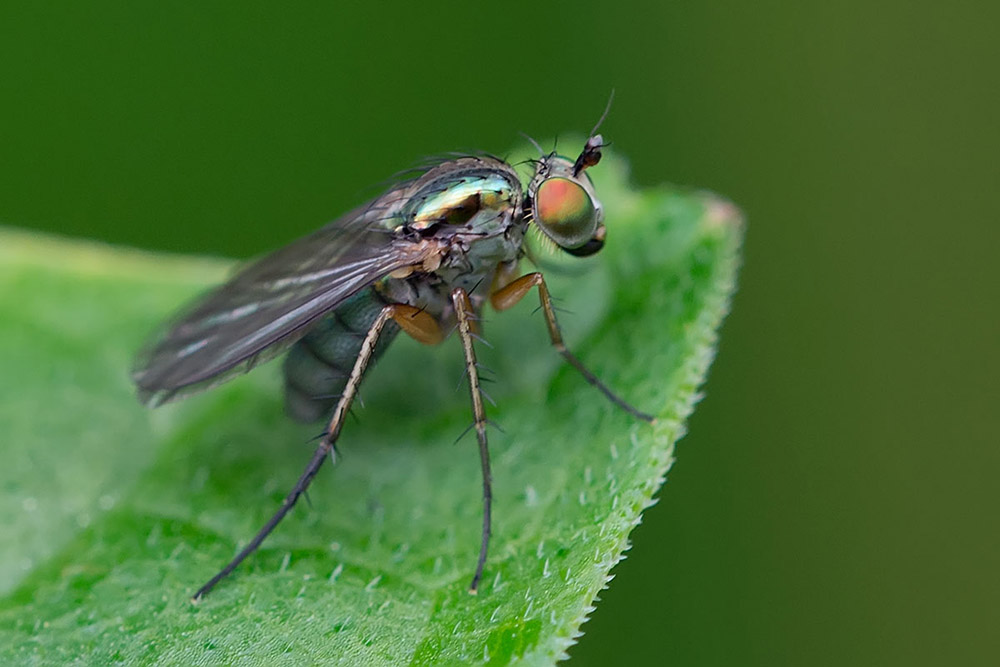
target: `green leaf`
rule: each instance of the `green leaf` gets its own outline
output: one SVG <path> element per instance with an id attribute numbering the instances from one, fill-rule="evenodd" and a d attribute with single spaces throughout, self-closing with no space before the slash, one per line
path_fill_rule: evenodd
<path id="1" fill-rule="evenodd" d="M 278 368 L 273 363 L 214 391 L 151 412 L 137 404 L 127 375 L 132 356 L 150 330 L 182 302 L 225 277 L 226 261 L 169 257 L 0 229 L 0 432 L 3 438 L 0 497 L 0 663 L 175 664 L 550 664 L 565 655 L 663 479 L 712 357 L 716 333 L 734 285 L 742 225 L 735 207 L 710 194 L 662 187 L 636 192 L 625 187 L 622 164 L 602 165 L 595 176 L 606 207 L 609 236 L 606 249 L 590 260 L 544 258 L 554 295 L 563 299 L 562 326 L 577 355 L 629 401 L 657 415 L 656 425 L 637 422 L 605 399 L 552 352 L 534 296 L 509 312 L 488 315 L 485 331 L 495 349 L 479 346 L 485 364 L 497 371 L 489 413 L 505 430 L 490 432 L 494 469 L 494 527 L 484 584 L 476 597 L 467 592 L 477 553 L 481 516 L 481 482 L 474 438 L 454 442 L 471 420 L 456 339 L 428 349 L 401 337 L 362 387 L 365 404 L 344 430 L 339 466 L 323 470 L 311 490 L 311 505 L 301 503 L 258 552 L 198 606 L 188 599 L 274 512 L 312 452 L 311 430 L 283 418 Z"/>

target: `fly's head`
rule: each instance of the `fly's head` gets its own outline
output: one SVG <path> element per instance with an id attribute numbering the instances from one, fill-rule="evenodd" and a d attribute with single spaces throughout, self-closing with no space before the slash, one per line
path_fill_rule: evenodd
<path id="1" fill-rule="evenodd" d="M 575 161 L 553 153 L 539 159 L 536 163 L 535 173 L 528 187 L 525 209 L 530 210 L 532 219 L 542 233 L 567 253 L 577 256 L 589 256 L 599 251 L 604 246 L 605 228 L 603 221 L 603 208 L 595 193 L 593 183 L 584 171 L 599 162 L 604 144 L 601 135 L 594 135 L 589 138 L 580 154 Z"/>

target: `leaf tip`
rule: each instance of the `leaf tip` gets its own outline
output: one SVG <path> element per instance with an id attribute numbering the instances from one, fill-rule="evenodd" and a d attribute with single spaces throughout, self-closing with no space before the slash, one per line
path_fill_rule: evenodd
<path id="1" fill-rule="evenodd" d="M 706 231 L 718 233 L 731 230 L 741 232 L 745 225 L 745 218 L 742 210 L 729 200 L 714 193 L 705 193 L 705 213 L 702 219 L 702 225 Z"/>

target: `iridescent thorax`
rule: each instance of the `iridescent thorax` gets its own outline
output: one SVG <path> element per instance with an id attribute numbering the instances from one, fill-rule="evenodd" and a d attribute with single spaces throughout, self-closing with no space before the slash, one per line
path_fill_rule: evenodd
<path id="1" fill-rule="evenodd" d="M 445 173 L 428 187 L 429 192 L 416 196 L 410 207 L 409 228 L 418 231 L 426 230 L 436 224 L 459 225 L 471 223 L 480 212 L 496 213 L 511 209 L 519 204 L 521 189 L 519 181 L 511 179 L 517 174 L 479 169 L 466 173 L 464 169 L 457 169 L 453 175 Z"/>
<path id="2" fill-rule="evenodd" d="M 451 328 L 454 324 L 454 313 L 449 294 L 456 288 L 465 289 L 476 308 L 487 298 L 495 274 L 502 265 L 515 265 L 523 253 L 522 244 L 527 221 L 523 215 L 523 190 L 519 176 L 511 165 L 492 157 L 467 157 L 440 163 L 406 187 L 392 218 L 392 230 L 399 243 L 424 243 L 434 250 L 417 265 L 407 266 L 393 272 L 375 286 L 378 292 L 387 301 L 407 304 L 421 309 L 439 320 L 442 327 Z"/>

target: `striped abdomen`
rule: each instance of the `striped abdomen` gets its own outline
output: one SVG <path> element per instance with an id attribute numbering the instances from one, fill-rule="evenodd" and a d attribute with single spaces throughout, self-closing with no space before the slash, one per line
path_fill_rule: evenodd
<path id="1" fill-rule="evenodd" d="M 386 304 L 373 289 L 366 289 L 346 301 L 315 324 L 306 335 L 293 345 L 284 362 L 286 410 L 291 417 L 300 422 L 312 422 L 328 417 L 345 386 L 361 348 L 363 339 L 381 310 Z M 398 326 L 390 321 L 383 330 L 375 351 L 373 360 L 378 358 L 398 332 Z"/>

